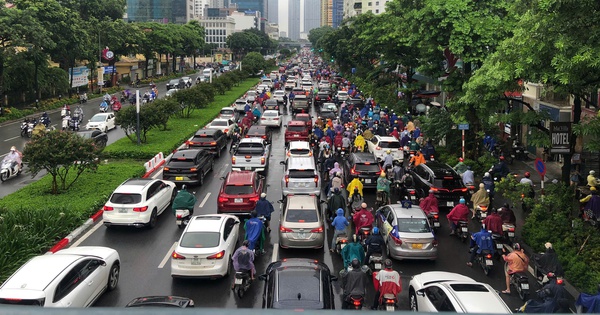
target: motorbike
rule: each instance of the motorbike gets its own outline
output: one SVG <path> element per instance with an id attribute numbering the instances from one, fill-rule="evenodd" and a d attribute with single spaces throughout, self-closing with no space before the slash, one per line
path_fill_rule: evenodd
<path id="1" fill-rule="evenodd" d="M 510 245 L 512 245 L 514 243 L 515 235 L 515 225 L 510 223 L 503 223 L 503 237 L 505 241 L 506 242 Z"/>
<path id="2" fill-rule="evenodd" d="M 63 131 L 69 129 L 69 126 L 71 118 L 70 116 L 63 116 L 62 121 L 62 129 Z"/>
<path id="3" fill-rule="evenodd" d="M 476 190 L 475 189 L 475 185 L 472 183 L 466 183 L 465 186 L 466 184 L 469 194 L 469 195 L 473 195 L 474 194 Z"/>
<path id="4" fill-rule="evenodd" d="M 439 221 L 439 213 L 437 212 L 432 211 L 427 215 L 429 222 L 430 225 L 434 230 L 435 231 L 440 228 L 441 225 Z"/>
<path id="5" fill-rule="evenodd" d="M 487 210 L 488 210 L 488 206 L 482 205 L 480 204 L 475 206 L 476 217 L 478 220 L 482 220 L 486 218 L 488 213 Z"/>
<path id="6" fill-rule="evenodd" d="M 382 269 L 382 265 L 383 257 L 382 253 L 372 253 L 370 257 L 368 262 L 369 268 L 372 272 L 376 272 Z"/>
<path id="7" fill-rule="evenodd" d="M 364 247 L 364 244 L 367 238 L 370 236 L 371 232 L 371 226 L 364 226 L 359 229 L 358 237 L 358 242 L 362 244 Z"/>
<path id="8" fill-rule="evenodd" d="M 101 104 L 99 108 L 100 112 L 102 113 L 106 113 L 108 110 L 108 106 L 107 104 L 104 106 Z"/>
<path id="9" fill-rule="evenodd" d="M 245 293 L 249 289 L 252 282 L 252 280 L 249 272 L 245 271 L 240 271 L 235 273 L 234 287 L 233 289 L 236 294 L 239 298 L 243 297 Z"/>
<path id="10" fill-rule="evenodd" d="M 361 310 L 363 306 L 364 302 L 364 296 L 362 295 L 351 295 L 347 297 L 349 304 L 350 309 Z"/>
<path id="11" fill-rule="evenodd" d="M 70 110 L 68 106 L 64 106 L 61 110 L 60 114 L 62 118 L 63 117 L 71 115 L 70 114 Z"/>
<path id="12" fill-rule="evenodd" d="M 468 221 L 464 221 L 460 220 L 458 222 L 456 234 L 462 242 L 466 242 L 466 240 L 470 238 L 470 237 L 468 229 Z"/>
<path id="13" fill-rule="evenodd" d="M 266 217 L 262 215 L 257 217 L 259 218 L 259 220 L 263 223 L 265 230 L 268 233 L 270 233 L 269 222 L 268 222 Z"/>
<path id="14" fill-rule="evenodd" d="M 88 98 L 86 93 L 84 93 L 79 95 L 79 104 L 87 103 Z"/>
<path id="15" fill-rule="evenodd" d="M 187 209 L 176 209 L 175 211 L 176 223 L 178 227 L 178 228 L 182 228 L 186 226 L 189 222 L 191 215 L 190 211 Z"/>
<path id="16" fill-rule="evenodd" d="M 387 293 L 389 294 L 384 294 L 382 298 L 382 302 L 380 305 L 380 310 L 393 311 L 391 312 L 396 311 L 397 307 L 397 298 L 395 295 L 391 294 Z"/>
<path id="17" fill-rule="evenodd" d="M 416 191 L 414 188 L 408 188 L 406 189 L 407 195 L 407 199 L 411 201 L 413 204 L 417 204 L 417 200 Z"/>
<path id="18" fill-rule="evenodd" d="M 341 254 L 342 249 L 348 244 L 348 236 L 345 234 L 341 234 L 336 237 L 336 252 L 339 254 Z"/>
<path id="19" fill-rule="evenodd" d="M 21 125 L 21 137 L 26 137 L 31 138 L 33 130 L 33 129 L 37 123 L 35 120 L 29 121 L 31 120 L 25 120 Z"/>
<path id="20" fill-rule="evenodd" d="M 40 116 L 39 122 L 40 122 L 45 125 L 47 129 L 50 128 L 50 119 L 47 117 L 42 116 L 41 118 Z"/>
<path id="21" fill-rule="evenodd" d="M 524 146 L 520 145 L 520 144 L 517 140 L 513 141 L 513 142 L 510 154 L 511 158 L 517 160 L 524 161 L 528 159 L 527 154 L 527 152 Z"/>
<path id="22" fill-rule="evenodd" d="M 491 251 L 484 250 L 483 249 L 481 253 L 477 255 L 477 261 L 482 268 L 486 277 L 490 272 L 494 264 L 492 259 L 493 255 L 492 255 Z"/>
<path id="23" fill-rule="evenodd" d="M 518 295 L 521 300 L 525 301 L 528 299 L 529 295 L 529 284 L 527 274 L 524 272 L 517 272 L 519 273 L 514 273 L 510 275 L 509 280 L 510 278 L 510 285 L 515 287 L 517 291 Z"/>
<path id="24" fill-rule="evenodd" d="M 112 111 L 117 112 L 121 109 L 122 105 L 121 106 L 121 102 L 117 101 L 114 101 L 111 105 L 111 107 Z"/>
<path id="25" fill-rule="evenodd" d="M 3 182 L 7 180 L 20 174 L 21 170 L 16 162 L 15 164 L 14 161 L 5 159 L 6 160 L 3 160 L 0 166 L 0 181 Z"/>
<path id="26" fill-rule="evenodd" d="M 501 259 L 503 253 L 504 247 L 504 240 L 503 235 L 499 234 L 492 233 L 492 238 L 494 245 L 495 250 L 495 254 L 498 259 Z"/>
<path id="27" fill-rule="evenodd" d="M 376 196 L 375 208 L 378 209 L 383 206 L 388 204 L 388 199 L 387 195 L 385 191 L 377 191 Z"/>

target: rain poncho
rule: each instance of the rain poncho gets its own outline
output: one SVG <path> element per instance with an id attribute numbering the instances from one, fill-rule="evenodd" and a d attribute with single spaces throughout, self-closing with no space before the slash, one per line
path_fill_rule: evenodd
<path id="1" fill-rule="evenodd" d="M 258 218 L 251 218 L 246 221 L 244 226 L 245 232 L 245 240 L 249 240 L 250 244 L 249 244 L 248 248 L 252 250 L 257 249 L 262 249 L 263 241 L 264 241 L 263 224 Z"/>
<path id="2" fill-rule="evenodd" d="M 357 178 L 355 178 L 348 184 L 347 189 L 349 198 L 350 196 L 351 198 L 354 193 L 354 189 L 357 188 L 358 188 L 358 192 L 362 197 L 363 195 L 363 185 L 361 181 Z"/>
<path id="3" fill-rule="evenodd" d="M 419 206 L 428 216 L 430 212 L 435 212 L 439 213 L 438 202 L 438 201 L 434 194 L 430 193 L 429 195 L 420 202 Z"/>
<path id="4" fill-rule="evenodd" d="M 330 173 L 330 177 L 333 177 L 338 171 L 341 175 L 342 171 L 340 167 L 338 162 L 335 162 L 334 165 L 335 166 L 331 169 L 329 173 Z"/>
<path id="5" fill-rule="evenodd" d="M 350 265 L 353 258 L 357 258 L 361 263 L 362 261 L 363 263 L 365 254 L 363 246 L 360 243 L 356 242 L 351 242 L 343 248 L 341 252 L 341 255 L 344 262 L 345 267 Z"/>
<path id="6" fill-rule="evenodd" d="M 177 194 L 172 203 L 171 209 L 172 207 L 173 214 L 175 214 L 175 210 L 180 209 L 187 209 L 191 211 L 193 211 L 194 206 L 197 200 L 195 196 L 184 189 L 181 189 Z"/>
<path id="7" fill-rule="evenodd" d="M 364 149 L 366 144 L 365 139 L 362 135 L 359 134 L 354 141 L 354 146 L 361 149 L 358 150 L 360 150 Z"/>
<path id="8" fill-rule="evenodd" d="M 490 203 L 488 194 L 484 187 L 480 187 L 478 191 L 474 193 L 472 197 L 471 196 L 471 201 L 473 205 L 474 208 L 478 205 L 483 205 L 487 207 Z"/>

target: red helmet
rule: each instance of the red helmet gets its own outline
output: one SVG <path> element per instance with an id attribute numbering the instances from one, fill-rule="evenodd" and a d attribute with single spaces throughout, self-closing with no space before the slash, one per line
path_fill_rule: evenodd
<path id="1" fill-rule="evenodd" d="M 525 172 L 524 175 L 526 178 L 529 178 L 531 174 L 529 173 L 531 172 Z"/>
<path id="2" fill-rule="evenodd" d="M 500 158 L 499 158 L 502 162 L 504 160 L 504 156 L 500 156 Z"/>
<path id="3" fill-rule="evenodd" d="M 459 159 L 459 162 L 463 162 L 464 160 L 461 156 Z"/>

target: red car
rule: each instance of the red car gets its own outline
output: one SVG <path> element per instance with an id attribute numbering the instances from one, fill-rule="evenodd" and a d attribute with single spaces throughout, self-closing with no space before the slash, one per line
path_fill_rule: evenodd
<path id="1" fill-rule="evenodd" d="M 289 122 L 286 126 L 285 135 L 285 144 L 291 141 L 308 141 L 309 130 L 305 121 L 294 120 Z"/>
<path id="2" fill-rule="evenodd" d="M 294 120 L 303 121 L 305 122 L 309 130 L 312 130 L 313 123 L 312 121 L 312 117 L 307 113 L 299 113 L 295 115 Z"/>
<path id="3" fill-rule="evenodd" d="M 217 201 L 217 213 L 242 214 L 248 214 L 255 209 L 256 202 L 258 201 L 262 192 L 266 189 L 265 182 L 265 177 L 253 171 L 230 171 L 226 177 L 222 178 L 224 181 L 219 193 Z"/>

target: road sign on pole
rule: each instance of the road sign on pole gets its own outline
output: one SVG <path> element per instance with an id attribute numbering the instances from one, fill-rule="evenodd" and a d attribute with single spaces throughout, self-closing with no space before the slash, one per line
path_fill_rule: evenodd
<path id="1" fill-rule="evenodd" d="M 536 158 L 535 162 L 534 163 L 535 167 L 539 174 L 542 178 L 542 180 L 546 173 L 546 168 L 545 164 L 540 158 Z"/>
<path id="2" fill-rule="evenodd" d="M 468 123 L 466 124 L 458 124 L 458 130 L 469 130 L 469 126 L 470 127 Z"/>

